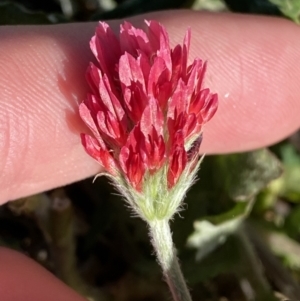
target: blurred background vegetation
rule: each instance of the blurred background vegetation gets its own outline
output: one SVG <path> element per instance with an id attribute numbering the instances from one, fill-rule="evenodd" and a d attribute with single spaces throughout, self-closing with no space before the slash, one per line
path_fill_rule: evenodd
<path id="1" fill-rule="evenodd" d="M 194 300 L 213 301 L 235 301 L 300 300 L 300 132 L 271 148 L 248 153 L 206 157 L 199 173 L 200 180 L 189 192 L 184 209 L 175 219 L 172 225 L 175 243 Z M 138 301 L 171 300 L 153 255 L 144 223 L 137 218 L 131 217 L 131 213 L 104 178 L 99 178 L 93 185 L 90 179 L 13 202 L 0 207 L 0 244 L 20 251 L 31 257 L 87 298 L 96 301 Z M 299 23 L 300 1 L 296 0 L 194 0 L 20 0 L 10 1 L 0 1 L 0 24 L 47 24 L 120 18 L 155 10 L 185 8 L 218 12 L 222 11 L 281 16 Z"/>

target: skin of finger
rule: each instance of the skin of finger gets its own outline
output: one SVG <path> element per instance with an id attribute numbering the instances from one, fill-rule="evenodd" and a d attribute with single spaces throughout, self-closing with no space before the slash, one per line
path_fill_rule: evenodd
<path id="1" fill-rule="evenodd" d="M 99 166 L 83 152 L 79 139 L 79 132 L 86 131 L 79 118 L 77 110 L 78 103 L 83 100 L 87 92 L 84 74 L 89 61 L 93 59 L 87 43 L 94 32 L 95 23 L 48 26 L 40 26 L 4 27 L 0 28 L 0 100 L 1 104 L 0 117 L 0 171 L 0 203 L 78 180 L 94 174 L 100 170 Z M 191 60 L 197 56 L 208 61 L 208 70 L 206 78 L 206 85 L 219 94 L 220 104 L 217 114 L 204 130 L 203 152 L 216 153 L 248 150 L 276 142 L 299 128 L 299 113 L 300 109 L 298 77 L 300 72 L 296 63 L 300 60 L 299 39 L 300 29 L 291 22 L 281 19 L 228 14 L 214 15 L 188 11 L 168 11 L 136 17 L 131 20 L 135 25 L 141 25 L 143 19 L 156 19 L 165 25 L 170 35 L 172 45 L 181 43 L 187 27 L 191 27 L 192 31 Z M 109 23 L 117 30 L 120 21 L 114 21 Z"/>
<path id="2" fill-rule="evenodd" d="M 0 291 L 1 301 L 54 301 L 83 301 L 87 299 L 80 296 L 32 260 L 21 254 L 15 251 L 0 247 Z"/>

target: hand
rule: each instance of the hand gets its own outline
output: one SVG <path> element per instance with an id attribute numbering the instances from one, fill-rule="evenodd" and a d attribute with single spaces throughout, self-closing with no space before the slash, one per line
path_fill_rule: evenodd
<path id="1" fill-rule="evenodd" d="M 0 179 L 1 203 L 76 181 L 99 172 L 99 165 L 83 152 L 78 133 L 85 130 L 77 112 L 78 103 L 85 97 L 87 90 L 84 75 L 88 62 L 93 58 L 87 44 L 94 32 L 95 23 L 84 23 L 50 26 L 38 26 L 0 27 L 0 101 L 1 105 L 0 116 Z M 297 63 L 300 59 L 299 41 L 300 28 L 289 21 L 273 18 L 228 14 L 218 15 L 187 11 L 174 11 L 149 14 L 131 19 L 136 25 L 141 24 L 143 19 L 155 19 L 163 23 L 168 29 L 171 39 L 175 43 L 181 43 L 187 26 L 192 26 L 192 35 L 191 58 L 197 56 L 208 61 L 208 72 L 205 80 L 211 89 L 219 94 L 220 104 L 217 114 L 205 129 L 202 152 L 219 153 L 250 150 L 271 144 L 284 138 L 300 127 L 299 77 L 300 73 Z M 2 301 L 83 300 L 49 274 L 22 256 L 2 248 L 0 252 L 0 293 Z M 111 21 L 117 31 L 119 21 Z"/>

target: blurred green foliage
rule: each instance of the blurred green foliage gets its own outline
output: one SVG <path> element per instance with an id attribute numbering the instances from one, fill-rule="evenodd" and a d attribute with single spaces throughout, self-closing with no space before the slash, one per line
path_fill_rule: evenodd
<path id="1" fill-rule="evenodd" d="M 27 9 L 23 6 L 11 2 L 5 1 L 7 2 L 0 3 L 0 25 L 4 25 L 25 24 L 50 24 L 51 22 L 49 18 L 45 13 L 39 12 L 34 12 Z"/>
<path id="2" fill-rule="evenodd" d="M 272 3 L 277 6 L 282 13 L 293 21 L 298 24 L 300 23 L 300 1 L 296 0 L 268 0 Z"/>
<path id="3" fill-rule="evenodd" d="M 285 141 L 274 147 L 276 156 L 266 149 L 240 154 L 205 157 L 199 175 L 199 180 L 189 192 L 182 211 L 177 215 L 172 223 L 174 238 L 185 275 L 192 290 L 194 300 L 228 300 L 232 301 L 255 300 L 274 300 L 273 291 L 280 291 L 292 298 L 299 298 L 298 283 L 291 279 L 291 273 L 298 282 L 300 278 L 300 165 L 299 143 Z M 42 264 L 79 292 L 93 300 L 169 300 L 147 236 L 147 229 L 142 221 L 134 217 L 104 178 L 99 178 L 94 185 L 90 179 L 56 190 L 14 202 L 0 207 L 0 244 L 22 251 Z M 154 0 L 150 1 L 136 0 L 51 0 L 43 1 L 0 1 L 0 25 L 29 24 L 45 24 L 127 17 L 133 15 L 162 9 L 187 8 L 275 15 L 283 14 L 299 23 L 299 1 L 255 0 L 240 1 L 236 0 L 171 0 Z M 247 223 L 254 224 L 251 237 L 247 229 Z M 63 210 L 55 205 L 58 199 L 64 205 Z M 250 238 L 262 237 L 261 243 Z"/>

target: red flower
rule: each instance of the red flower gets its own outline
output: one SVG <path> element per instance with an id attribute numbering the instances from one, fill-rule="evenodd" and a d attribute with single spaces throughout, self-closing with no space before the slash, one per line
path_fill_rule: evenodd
<path id="1" fill-rule="evenodd" d="M 207 64 L 196 58 L 192 64 L 188 66 L 188 55 L 190 44 L 190 30 L 187 31 L 183 44 L 171 49 L 167 32 L 163 26 L 155 21 L 146 21 L 146 32 L 136 28 L 127 22 L 121 25 L 119 37 L 115 35 L 107 23 L 100 22 L 90 43 L 91 48 L 98 62 L 98 67 L 91 63 L 87 73 L 87 80 L 91 88 L 91 92 L 80 106 L 79 110 L 81 117 L 91 131 L 92 135 L 81 134 L 82 143 L 88 154 L 96 160 L 112 175 L 126 180 L 128 185 L 139 191 L 143 190 L 144 181 L 161 170 L 162 181 L 170 189 L 177 183 L 189 163 L 198 159 L 203 125 L 212 118 L 217 109 L 218 102 L 216 94 L 211 94 L 208 88 L 203 88 L 203 80 Z"/>

